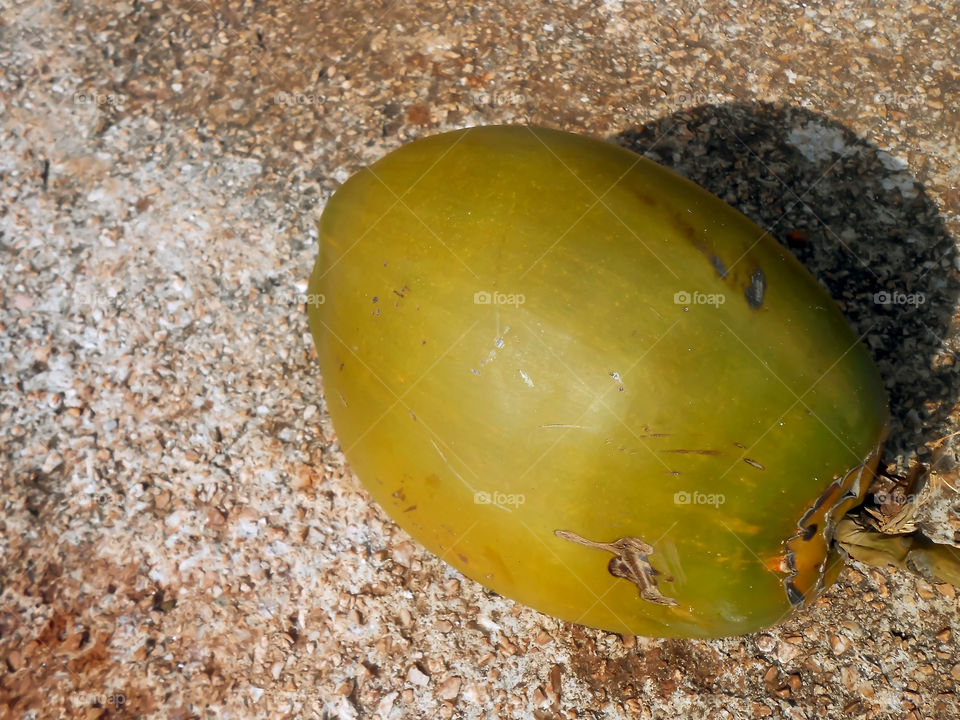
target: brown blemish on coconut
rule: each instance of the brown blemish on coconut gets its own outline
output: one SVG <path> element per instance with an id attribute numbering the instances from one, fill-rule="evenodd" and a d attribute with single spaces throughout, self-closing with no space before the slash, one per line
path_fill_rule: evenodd
<path id="1" fill-rule="evenodd" d="M 788 574 L 783 580 L 784 589 L 791 603 L 796 606 L 808 603 L 824 589 L 830 546 L 833 541 L 837 522 L 862 499 L 876 472 L 879 460 L 880 446 L 878 445 L 862 464 L 848 471 L 845 475 L 834 479 L 805 512 L 797 523 L 797 532 L 785 542 L 785 570 Z"/>
<path id="2" fill-rule="evenodd" d="M 711 257 L 711 263 L 717 273 L 721 279 L 726 279 L 728 275 L 728 270 L 723 262 L 716 254 Z"/>
<path id="3" fill-rule="evenodd" d="M 745 290 L 745 296 L 751 309 L 758 309 L 762 306 L 766 289 L 765 273 L 758 268 L 753 271 L 750 277 L 749 283 Z"/>
<path id="4" fill-rule="evenodd" d="M 611 543 L 606 543 L 591 541 L 571 531 L 558 529 L 553 532 L 558 537 L 582 545 L 612 553 L 615 557 L 609 561 L 608 570 L 612 576 L 631 580 L 638 588 L 642 599 L 655 604 L 669 606 L 678 606 L 677 601 L 662 594 L 658 587 L 657 576 L 659 572 L 653 568 L 648 558 L 655 552 L 653 547 L 637 537 L 623 537 Z M 673 577 L 666 577 L 666 582 L 672 582 Z"/>

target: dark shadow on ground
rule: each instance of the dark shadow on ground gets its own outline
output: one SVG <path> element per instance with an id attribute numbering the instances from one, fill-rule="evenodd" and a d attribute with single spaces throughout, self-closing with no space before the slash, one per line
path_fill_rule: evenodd
<path id="1" fill-rule="evenodd" d="M 614 136 L 613 141 L 678 171 L 740 210 L 792 251 L 831 294 L 872 353 L 886 383 L 891 403 L 891 432 L 884 457 L 903 462 L 926 443 L 949 434 L 947 415 L 960 396 L 960 375 L 945 342 L 952 333 L 951 320 L 960 290 L 956 275 L 960 258 L 935 206 L 902 163 L 843 126 L 807 109 L 765 104 L 733 103 L 685 109 Z M 804 352 L 804 338 L 796 338 L 796 352 Z"/>

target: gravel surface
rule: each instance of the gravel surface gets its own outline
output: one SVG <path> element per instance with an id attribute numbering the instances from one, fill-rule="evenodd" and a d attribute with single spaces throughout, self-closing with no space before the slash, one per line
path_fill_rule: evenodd
<path id="1" fill-rule="evenodd" d="M 14 718 L 634 718 L 960 718 L 957 589 L 853 563 L 813 606 L 760 635 L 712 641 L 665 640 L 615 635 L 554 620 L 482 589 L 418 546 L 374 504 L 346 465 L 329 421 L 302 298 L 316 251 L 316 220 L 330 194 L 353 172 L 411 139 L 466 126 L 510 122 L 539 124 L 610 139 L 677 169 L 740 209 L 791 248 L 829 289 L 871 349 L 890 390 L 893 418 L 887 461 L 902 473 L 919 459 L 939 470 L 922 526 L 943 541 L 960 539 L 960 467 L 952 433 L 960 429 L 957 314 L 960 214 L 960 83 L 956 13 L 921 3 L 709 3 L 671 7 L 653 2 L 505 3 L 80 2 L 0 1 L 0 444 L 0 699 Z"/>

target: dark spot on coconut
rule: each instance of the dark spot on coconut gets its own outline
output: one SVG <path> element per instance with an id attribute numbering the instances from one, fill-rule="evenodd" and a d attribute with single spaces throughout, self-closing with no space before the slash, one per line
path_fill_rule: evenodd
<path id="1" fill-rule="evenodd" d="M 711 258 L 711 263 L 718 274 L 722 279 L 726 279 L 728 275 L 728 271 L 726 267 L 722 261 L 718 256 L 714 255 Z"/>
<path id="2" fill-rule="evenodd" d="M 789 601 L 792 605 L 797 606 L 802 605 L 804 601 L 804 595 L 795 587 L 793 583 L 789 581 L 785 581 L 784 584 L 786 593 Z"/>
<path id="3" fill-rule="evenodd" d="M 744 462 L 758 469 L 763 470 L 766 468 L 763 465 L 749 458 L 743 458 Z"/>
<path id="4" fill-rule="evenodd" d="M 650 207 L 657 207 L 659 203 L 655 198 L 648 194 L 643 193 L 635 191 L 634 190 L 633 194 L 636 200 Z"/>
<path id="5" fill-rule="evenodd" d="M 750 282 L 745 291 L 745 295 L 749 305 L 753 309 L 759 309 L 762 305 L 766 288 L 765 274 L 762 270 L 758 268 L 750 275 Z"/>
<path id="6" fill-rule="evenodd" d="M 702 238 L 693 226 L 691 226 L 685 217 L 679 213 L 673 212 L 672 217 L 676 226 L 677 230 L 681 232 L 692 245 L 705 254 L 709 251 Z"/>
<path id="7" fill-rule="evenodd" d="M 815 535 L 818 529 L 818 525 L 815 523 L 804 528 L 802 535 L 802 540 L 808 541 Z"/>

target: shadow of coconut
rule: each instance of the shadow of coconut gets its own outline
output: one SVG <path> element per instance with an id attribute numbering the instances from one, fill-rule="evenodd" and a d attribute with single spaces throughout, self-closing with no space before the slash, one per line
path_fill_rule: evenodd
<path id="1" fill-rule="evenodd" d="M 954 275 L 960 258 L 934 204 L 909 174 L 904 163 L 824 116 L 805 109 L 763 104 L 735 103 L 688 108 L 614 136 L 611 140 L 671 168 L 715 194 L 753 220 L 794 253 L 837 302 L 872 354 L 886 383 L 891 407 L 891 430 L 884 457 L 903 466 L 924 444 L 948 435 L 948 414 L 960 396 L 960 376 L 946 342 L 960 286 Z M 804 339 L 797 337 L 796 352 L 803 353 Z"/>

